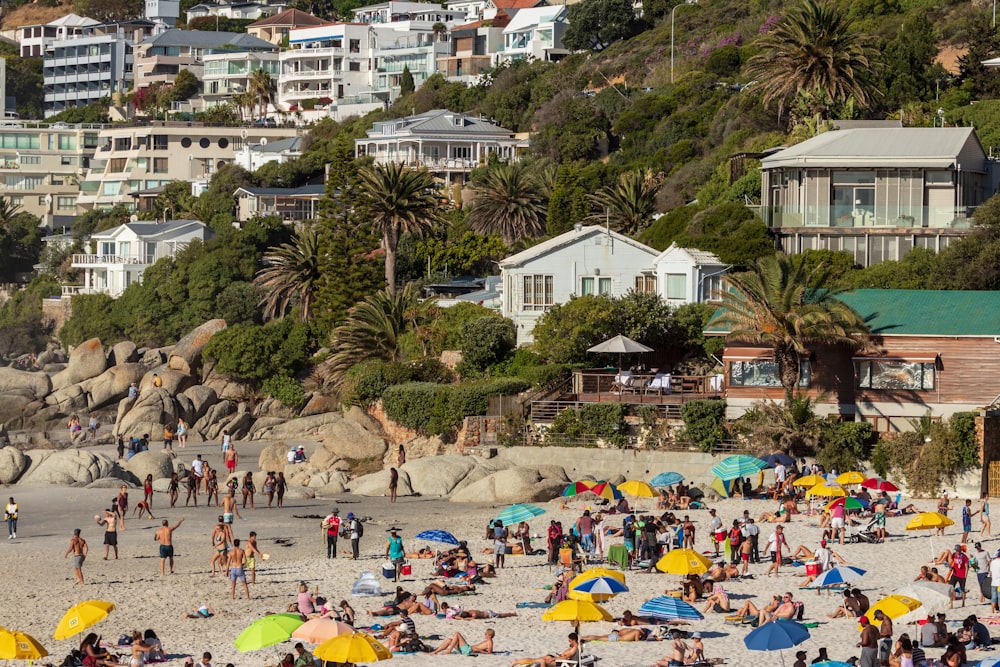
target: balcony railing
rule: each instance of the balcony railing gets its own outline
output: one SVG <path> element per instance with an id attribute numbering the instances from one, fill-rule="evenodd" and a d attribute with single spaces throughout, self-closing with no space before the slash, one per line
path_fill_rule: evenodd
<path id="1" fill-rule="evenodd" d="M 109 255 L 87 254 L 74 254 L 72 262 L 73 266 L 80 265 L 90 266 L 103 265 L 121 265 L 125 264 L 136 265 L 154 264 L 157 258 L 156 256 L 140 255 Z"/>
<path id="2" fill-rule="evenodd" d="M 828 228 L 870 230 L 885 229 L 932 229 L 967 228 L 971 226 L 971 216 L 976 207 L 890 207 L 877 205 L 861 207 L 849 206 L 817 206 L 797 208 L 783 207 L 756 207 L 757 215 L 772 228 Z"/>
<path id="3" fill-rule="evenodd" d="M 63 285 L 61 288 L 61 295 L 64 297 L 70 297 L 78 295 L 104 294 L 109 292 L 108 288 L 91 287 L 87 287 L 80 285 Z"/>
<path id="4" fill-rule="evenodd" d="M 423 167 L 430 169 L 457 169 L 470 170 L 480 166 L 479 160 L 460 158 L 446 158 L 418 157 L 415 159 L 410 159 L 408 155 L 394 154 L 378 154 L 374 156 L 377 163 L 392 163 L 397 162 L 410 164 L 414 166 Z"/>

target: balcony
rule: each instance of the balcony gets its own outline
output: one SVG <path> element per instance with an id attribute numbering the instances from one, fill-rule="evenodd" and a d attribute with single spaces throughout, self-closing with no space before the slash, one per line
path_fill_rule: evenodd
<path id="1" fill-rule="evenodd" d="M 108 265 L 146 265 L 155 263 L 157 257 L 145 255 L 101 255 L 89 254 L 73 254 L 72 266 L 86 267 Z"/>
<path id="2" fill-rule="evenodd" d="M 884 230 L 957 229 L 970 228 L 975 207 L 889 207 L 876 205 L 874 206 L 855 207 L 849 206 L 818 206 L 793 209 L 789 207 L 755 207 L 757 215 L 773 229 L 799 229 L 804 228 L 870 231 Z"/>
<path id="3" fill-rule="evenodd" d="M 78 295 L 88 295 L 109 293 L 109 290 L 105 288 L 89 287 L 90 288 L 80 285 L 63 285 L 61 288 L 61 297 L 70 297 Z"/>
<path id="4" fill-rule="evenodd" d="M 302 81 L 323 80 L 330 79 L 340 74 L 340 72 L 330 69 L 301 69 L 303 70 L 291 71 L 282 74 L 282 82 Z"/>
<path id="5" fill-rule="evenodd" d="M 281 53 L 281 61 L 284 62 L 304 57 L 342 56 L 346 53 L 344 47 L 318 47 L 316 48 L 302 47 L 290 49 Z"/>

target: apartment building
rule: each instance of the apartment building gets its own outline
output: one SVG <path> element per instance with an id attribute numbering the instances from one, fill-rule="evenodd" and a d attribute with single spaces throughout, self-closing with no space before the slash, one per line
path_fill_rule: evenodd
<path id="1" fill-rule="evenodd" d="M 135 47 L 134 64 L 135 90 L 142 89 L 158 83 L 171 83 L 181 69 L 186 69 L 201 80 L 204 72 L 204 58 L 210 54 L 239 52 L 240 56 L 251 58 L 259 54 L 277 52 L 278 46 L 244 33 L 193 31 L 169 29 L 148 37 Z"/>
<path id="2" fill-rule="evenodd" d="M 234 94 L 246 92 L 255 71 L 262 69 L 277 81 L 280 73 L 279 52 L 275 51 L 229 51 L 202 55 L 202 98 L 204 108 L 230 103 Z"/>
<path id="3" fill-rule="evenodd" d="M 16 38 L 22 58 L 43 56 L 48 45 L 55 41 L 65 39 L 79 33 L 82 28 L 100 23 L 94 19 L 70 13 L 49 23 L 23 26 L 16 30 Z"/>
<path id="4" fill-rule="evenodd" d="M 257 21 L 247 27 L 247 33 L 251 35 L 278 45 L 284 44 L 289 38 L 290 33 L 294 30 L 325 25 L 329 22 L 297 9 L 287 9 L 277 14 Z"/>
<path id="5" fill-rule="evenodd" d="M 425 20 L 406 20 L 385 24 L 373 24 L 375 73 L 372 92 L 389 103 L 398 96 L 403 72 L 407 68 L 413 78 L 416 87 L 420 87 L 428 77 L 438 72 L 438 59 L 450 56 L 451 47 L 447 31 L 441 31 L 441 22 Z"/>
<path id="6" fill-rule="evenodd" d="M 202 3 L 193 6 L 185 12 L 188 24 L 195 19 L 209 17 L 209 16 L 223 18 L 241 20 L 256 20 L 272 16 L 287 8 L 286 4 L 273 4 L 254 2 L 237 2 L 233 3 Z"/>
<path id="7" fill-rule="evenodd" d="M 450 48 L 448 56 L 438 59 L 437 67 L 439 71 L 451 80 L 472 84 L 485 71 L 493 67 L 493 54 L 503 47 L 504 39 L 503 32 L 511 20 L 505 13 L 501 12 L 490 20 L 480 20 L 453 28 L 450 35 Z"/>
<path id="8" fill-rule="evenodd" d="M 80 182 L 98 147 L 101 127 L 93 125 L 47 124 L 4 123 L 0 127 L 0 191 L 12 204 L 21 206 L 23 211 L 39 217 L 43 226 L 51 230 L 72 226 L 77 210 L 76 200 Z"/>
<path id="9" fill-rule="evenodd" d="M 359 96 L 370 93 L 373 83 L 373 64 L 372 35 L 368 26 L 354 23 L 337 23 L 290 31 L 289 48 L 281 52 L 278 91 L 279 104 L 289 111 L 318 116 L 328 115 L 341 102 L 356 102 Z M 317 110 L 309 114 L 309 108 Z M 373 98 L 368 94 L 367 102 Z M 381 105 L 377 102 L 373 108 Z"/>
<path id="10" fill-rule="evenodd" d="M 562 45 L 562 39 L 568 25 L 567 16 L 568 9 L 565 5 L 541 6 L 518 10 L 504 30 L 504 45 L 496 56 L 498 63 L 529 59 L 548 61 L 559 61 L 571 52 Z"/>
<path id="11" fill-rule="evenodd" d="M 150 125 L 136 126 L 107 126 L 99 132 L 98 149 L 81 184 L 77 204 L 82 209 L 109 209 L 120 203 L 132 209 L 136 205 L 133 193 L 156 188 L 173 181 L 192 181 L 209 178 L 219 167 L 234 162 L 234 153 L 248 144 L 284 139 L 299 134 L 296 129 L 255 127 L 251 128 L 205 126 L 197 123 L 175 122 L 156 122 Z"/>
<path id="12" fill-rule="evenodd" d="M 367 24 L 385 24 L 408 21 L 426 21 L 444 23 L 449 23 L 465 20 L 465 12 L 451 8 L 443 9 L 441 4 L 428 2 L 409 2 L 394 0 L 389 0 L 352 10 L 355 22 Z"/>
<path id="13" fill-rule="evenodd" d="M 133 47 L 153 33 L 154 23 L 147 20 L 132 20 L 91 25 L 83 27 L 76 33 L 54 41 L 45 48 L 43 65 L 44 111 L 47 117 L 74 106 L 84 106 L 116 93 L 128 90 L 134 80 L 133 63 Z"/>

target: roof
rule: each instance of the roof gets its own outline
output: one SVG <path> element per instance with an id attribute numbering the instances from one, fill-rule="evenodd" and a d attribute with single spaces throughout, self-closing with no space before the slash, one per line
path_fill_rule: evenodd
<path id="1" fill-rule="evenodd" d="M 903 128 L 901 119 L 891 120 L 848 119 L 834 119 L 830 121 L 833 125 L 835 129 L 842 130 L 850 129 L 871 128 L 881 129 L 888 128 Z"/>
<path id="2" fill-rule="evenodd" d="M 136 236 L 144 238 L 169 237 L 186 228 L 193 226 L 199 227 L 204 236 L 208 236 L 210 231 L 207 225 L 197 220 L 176 219 L 163 222 L 159 221 L 140 221 L 126 223 L 114 228 L 90 235 L 92 239 L 107 238 L 114 238 L 125 229 L 131 230 Z"/>
<path id="3" fill-rule="evenodd" d="M 233 195 L 237 195 L 242 192 L 254 196 L 316 197 L 323 197 L 326 187 L 322 184 L 316 184 L 314 185 L 307 185 L 296 188 L 269 188 L 241 187 Z"/>
<path id="4" fill-rule="evenodd" d="M 511 137 L 512 132 L 487 119 L 443 109 L 435 109 L 424 113 L 393 120 L 376 122 L 368 132 L 369 138 L 385 134 L 384 130 L 394 126 L 393 135 L 453 135 L 457 134 L 473 136 L 489 135 Z M 454 124 L 457 117 L 464 122 L 460 125 Z M 357 141 L 363 143 L 363 138 Z"/>
<path id="5" fill-rule="evenodd" d="M 531 26 L 555 21 L 560 18 L 565 17 L 566 9 L 566 5 L 558 5 L 556 6 L 546 6 L 532 7 L 518 10 L 505 30 L 504 33 L 519 31 Z"/>
<path id="6" fill-rule="evenodd" d="M 685 256 L 693 265 L 716 265 L 723 266 L 724 264 L 717 256 L 710 252 L 700 250 L 692 248 L 685 248 L 677 246 L 675 242 L 668 247 L 654 260 L 654 264 L 675 256 Z"/>
<path id="7" fill-rule="evenodd" d="M 866 319 L 873 334 L 884 337 L 903 336 L 1000 337 L 1000 291 L 892 290 L 862 289 L 841 294 L 837 297 Z M 710 324 L 706 331 L 722 335 L 726 331 Z"/>
<path id="8" fill-rule="evenodd" d="M 829 131 L 761 159 L 762 169 L 790 166 L 807 167 L 811 166 L 842 167 L 909 166 L 946 169 L 955 167 L 959 156 L 971 157 L 966 150 L 969 142 L 973 142 L 979 156 L 985 161 L 985 154 L 973 128 L 861 128 Z M 982 164 L 956 165 L 960 168 L 981 168 Z"/>
<path id="9" fill-rule="evenodd" d="M 150 45 L 167 47 L 174 46 L 181 46 L 201 48 L 220 48 L 226 45 L 248 49 L 260 49 L 275 50 L 276 46 L 272 43 L 254 36 L 243 33 L 180 30 L 172 28 L 154 36 L 149 37 L 141 42 L 142 46 Z"/>
<path id="10" fill-rule="evenodd" d="M 77 27 L 95 25 L 99 23 L 97 20 L 91 18 L 78 15 L 74 13 L 70 13 L 60 18 L 50 22 L 44 25 L 51 26 L 56 26 Z"/>
<path id="11" fill-rule="evenodd" d="M 498 10 L 497 15 L 492 19 L 483 19 L 467 24 L 455 27 L 451 29 L 452 36 L 459 31 L 468 30 L 474 30 L 482 27 L 493 28 L 504 28 L 510 23 L 510 17 L 502 10 Z"/>
<path id="12" fill-rule="evenodd" d="M 305 27 L 326 25 L 330 22 L 294 8 L 290 8 L 272 16 L 260 19 L 246 27 L 285 26 Z"/>
<path id="13" fill-rule="evenodd" d="M 658 255 L 656 250 L 622 234 L 598 225 L 583 226 L 549 239 L 500 261 L 500 267 L 505 268 L 514 268 L 534 259 L 586 240 L 600 234 L 606 234 L 616 241 L 624 243 L 649 254 L 652 259 Z"/>
<path id="14" fill-rule="evenodd" d="M 537 6 L 547 5 L 546 0 L 492 0 L 491 4 L 498 9 L 508 9 L 519 10 L 533 8 Z"/>
<path id="15" fill-rule="evenodd" d="M 302 137 L 291 137 L 283 139 L 271 141 L 265 144 L 258 143 L 248 144 L 247 149 L 252 153 L 273 153 L 294 152 L 301 151 Z"/>

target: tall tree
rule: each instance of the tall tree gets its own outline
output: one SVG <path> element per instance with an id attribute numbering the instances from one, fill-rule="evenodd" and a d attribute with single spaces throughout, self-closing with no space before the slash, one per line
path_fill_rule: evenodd
<path id="1" fill-rule="evenodd" d="M 1000 37 L 995 29 L 991 28 L 985 14 L 977 13 L 968 20 L 968 51 L 958 59 L 961 82 L 971 82 L 974 95 L 984 97 L 995 98 L 1000 92 L 1000 75 L 995 68 L 983 66 L 982 62 L 1000 55 Z"/>
<path id="2" fill-rule="evenodd" d="M 253 72 L 249 85 L 249 92 L 251 92 L 259 107 L 259 117 L 262 118 L 267 115 L 268 104 L 274 99 L 277 91 L 275 82 L 271 75 L 263 69 L 259 68 Z"/>
<path id="3" fill-rule="evenodd" d="M 604 187 L 596 193 L 588 197 L 594 212 L 587 220 L 596 224 L 608 224 L 611 228 L 628 235 L 636 235 L 645 229 L 655 211 L 656 197 L 663 179 L 662 174 L 654 174 L 650 171 L 635 171 L 623 173 L 613 184 Z"/>
<path id="4" fill-rule="evenodd" d="M 399 241 L 403 234 L 423 235 L 441 220 L 438 202 L 432 191 L 434 184 L 432 175 L 424 169 L 417 170 L 395 163 L 375 164 L 362 170 L 360 176 L 361 203 L 367 216 L 376 230 L 382 235 L 385 258 L 385 271 L 386 287 L 391 295 L 396 292 L 396 258 Z"/>
<path id="5" fill-rule="evenodd" d="M 415 91 L 415 85 L 414 78 L 408 66 L 404 66 L 404 69 L 400 76 L 400 95 L 406 95 Z"/>
<path id="6" fill-rule="evenodd" d="M 482 184 L 474 187 L 475 197 L 467 219 L 470 229 L 483 234 L 499 234 L 509 246 L 522 238 L 536 238 L 545 232 L 545 213 L 544 202 L 540 187 L 528 169 L 519 163 L 498 165 L 489 172 Z"/>
<path id="7" fill-rule="evenodd" d="M 263 258 L 264 266 L 254 278 L 254 283 L 264 292 L 261 301 L 266 319 L 282 319 L 294 297 L 298 297 L 300 318 L 304 321 L 309 320 L 314 295 L 321 277 L 321 262 L 318 233 L 313 226 L 301 226 L 296 232 L 291 242 L 271 249 Z"/>
<path id="8" fill-rule="evenodd" d="M 787 401 L 791 402 L 800 378 L 801 366 L 800 356 L 813 345 L 821 344 L 830 345 L 840 344 L 855 348 L 867 346 L 870 332 L 864 318 L 837 297 L 844 291 L 828 284 L 825 268 L 822 264 L 809 271 L 805 257 L 776 255 L 762 258 L 747 272 L 729 276 L 730 288 L 720 295 L 720 312 L 714 326 L 728 328 L 727 340 L 772 346 Z"/>
<path id="9" fill-rule="evenodd" d="M 867 45 L 867 36 L 853 29 L 845 11 L 822 0 L 803 0 L 802 4 L 790 11 L 775 28 L 757 40 L 760 51 L 748 61 L 748 74 L 756 79 L 756 87 L 762 91 L 765 107 L 777 102 L 779 117 L 790 101 L 801 94 L 811 94 L 819 100 L 821 90 L 835 105 L 853 97 L 860 107 L 869 107 L 873 96 L 873 87 L 867 79 L 874 59 L 873 49 Z M 822 114 L 829 110 L 816 109 Z"/>
<path id="10" fill-rule="evenodd" d="M 900 27 L 897 35 L 886 45 L 885 52 L 884 86 L 885 92 L 884 104 L 886 109 L 897 110 L 909 103 L 929 99 L 935 90 L 935 62 L 938 52 L 935 31 L 924 13 L 917 13 L 912 18 L 908 17 Z M 946 74 L 942 69 L 939 74 Z"/>
<path id="11" fill-rule="evenodd" d="M 640 31 L 641 23 L 636 19 L 631 0 L 584 0 L 570 6 L 567 13 L 568 26 L 562 41 L 569 48 L 577 50 L 601 50 L 620 40 L 627 39 Z"/>

